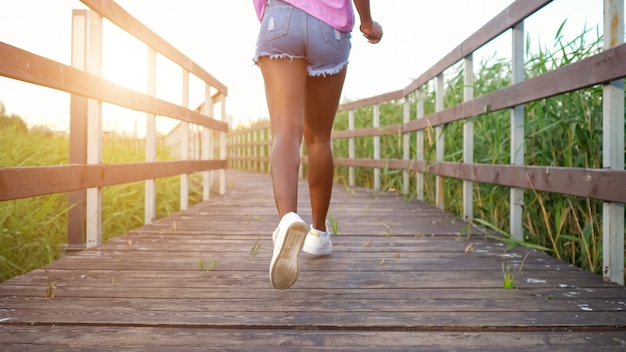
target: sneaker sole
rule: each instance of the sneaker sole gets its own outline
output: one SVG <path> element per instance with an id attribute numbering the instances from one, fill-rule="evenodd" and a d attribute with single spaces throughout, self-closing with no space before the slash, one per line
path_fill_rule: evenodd
<path id="1" fill-rule="evenodd" d="M 270 272 L 270 278 L 273 286 L 277 289 L 288 289 L 295 283 L 299 275 L 299 255 L 302 249 L 307 232 L 305 223 L 294 223 L 287 229 L 283 243 L 278 254 L 273 259 Z"/>
<path id="2" fill-rule="evenodd" d="M 327 256 L 332 254 L 332 248 L 328 249 L 329 248 L 320 249 L 316 247 L 315 248 L 311 247 L 303 247 L 303 251 L 311 255 L 316 256 Z"/>

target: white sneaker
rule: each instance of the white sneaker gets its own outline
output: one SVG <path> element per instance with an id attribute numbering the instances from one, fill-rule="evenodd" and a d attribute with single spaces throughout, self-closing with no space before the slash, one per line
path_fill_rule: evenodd
<path id="1" fill-rule="evenodd" d="M 296 281 L 299 275 L 298 260 L 306 235 L 306 226 L 303 220 L 293 211 L 284 215 L 273 234 L 274 248 L 269 273 L 272 284 L 276 289 L 286 289 L 291 287 Z"/>
<path id="2" fill-rule="evenodd" d="M 317 256 L 331 255 L 332 251 L 332 243 L 330 239 L 331 233 L 328 228 L 326 233 L 319 231 L 315 229 L 311 225 L 311 228 L 306 237 L 302 251 Z"/>

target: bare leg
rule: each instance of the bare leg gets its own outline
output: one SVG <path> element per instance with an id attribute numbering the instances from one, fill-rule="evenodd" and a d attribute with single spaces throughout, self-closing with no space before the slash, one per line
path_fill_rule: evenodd
<path id="1" fill-rule="evenodd" d="M 307 80 L 306 59 L 271 59 L 267 57 L 261 57 L 258 63 L 264 79 L 266 95 L 273 135 L 273 144 L 270 159 L 270 163 L 275 201 L 280 218 L 290 211 L 297 212 L 298 171 L 300 160 L 299 152 L 302 139 L 305 113 L 304 107 L 306 99 Z"/>
<path id="2" fill-rule="evenodd" d="M 334 174 L 334 167 L 330 136 L 346 74 L 347 67 L 344 67 L 339 73 L 322 77 L 308 77 L 306 88 L 306 108 L 304 130 L 304 136 L 307 147 L 309 165 L 308 176 L 312 214 L 312 225 L 316 230 L 327 231 L 325 223 L 331 198 Z"/>

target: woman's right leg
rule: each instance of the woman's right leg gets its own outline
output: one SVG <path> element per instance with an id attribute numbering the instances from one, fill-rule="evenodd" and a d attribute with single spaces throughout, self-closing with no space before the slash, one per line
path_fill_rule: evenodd
<path id="1" fill-rule="evenodd" d="M 298 169 L 300 161 L 299 154 L 303 131 L 307 71 L 305 59 L 272 59 L 266 56 L 259 59 L 258 63 L 263 74 L 266 90 L 266 94 L 273 134 L 273 143 L 270 163 L 275 200 L 280 220 L 277 227 L 272 236 L 274 243 L 274 248 L 269 273 L 272 284 L 276 289 L 287 289 L 295 283 L 299 275 L 299 255 L 306 237 L 306 225 L 297 214 Z"/>
<path id="2" fill-rule="evenodd" d="M 274 196 L 280 219 L 289 212 L 297 212 L 298 171 L 300 162 L 300 145 L 302 140 L 305 110 L 306 83 L 307 77 L 306 59 L 272 59 L 268 57 L 261 57 L 258 63 L 264 78 L 266 96 L 272 128 L 273 142 L 270 159 L 271 174 L 273 182 Z"/>
<path id="3" fill-rule="evenodd" d="M 326 231 L 326 220 L 331 198 L 334 175 L 334 165 L 330 137 L 347 70 L 347 65 L 342 70 L 336 74 L 308 77 L 306 88 L 306 107 L 304 125 L 304 136 L 307 149 L 309 166 L 308 171 L 308 177 L 312 215 L 312 225 L 316 230 Z"/>

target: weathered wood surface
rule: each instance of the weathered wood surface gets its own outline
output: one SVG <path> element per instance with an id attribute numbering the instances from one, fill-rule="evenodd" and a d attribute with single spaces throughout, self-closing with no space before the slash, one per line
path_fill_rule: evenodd
<path id="1" fill-rule="evenodd" d="M 269 176 L 230 170 L 226 194 L 112 240 L 103 245 L 68 256 L 46 267 L 0 284 L 0 343 L 2 351 L 82 351 L 119 350 L 198 351 L 203 350 L 267 351 L 282 350 L 434 351 L 467 350 L 492 351 L 556 351 L 623 350 L 626 346 L 626 288 L 602 282 L 601 276 L 580 270 L 544 254 L 520 246 L 508 251 L 505 244 L 487 239 L 474 227 L 469 237 L 463 221 L 424 203 L 362 189 L 336 186 L 330 210 L 339 223 L 338 235 L 333 237 L 334 253 L 328 257 L 315 259 L 303 253 L 300 278 L 291 290 L 279 291 L 272 288 L 267 274 L 271 253 L 271 233 L 277 221 Z M 307 223 L 310 219 L 306 183 L 301 183 L 300 212 Z M 503 289 L 503 266 L 510 266 L 516 289 Z M 52 284 L 54 297 L 45 298 Z"/>

